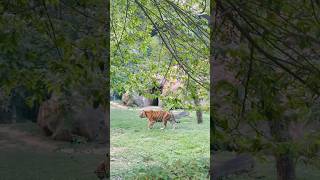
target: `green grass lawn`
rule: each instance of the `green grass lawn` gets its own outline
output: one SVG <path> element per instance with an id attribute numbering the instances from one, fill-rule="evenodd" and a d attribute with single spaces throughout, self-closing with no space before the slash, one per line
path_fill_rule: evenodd
<path id="1" fill-rule="evenodd" d="M 180 119 L 181 123 L 178 124 L 177 129 L 173 129 L 169 123 L 166 130 L 161 130 L 162 124 L 157 122 L 152 130 L 147 130 L 147 120 L 138 117 L 139 110 L 127 109 L 111 109 L 111 175 L 113 179 L 120 177 L 127 179 L 144 179 L 148 178 L 177 179 L 207 179 L 210 153 L 209 148 L 209 114 L 204 114 L 204 124 L 197 124 L 194 113 L 191 114 L 192 118 L 186 117 Z"/>

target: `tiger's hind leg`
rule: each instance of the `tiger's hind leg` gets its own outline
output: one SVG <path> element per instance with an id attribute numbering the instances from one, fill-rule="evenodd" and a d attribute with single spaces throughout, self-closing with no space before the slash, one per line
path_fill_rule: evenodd
<path id="1" fill-rule="evenodd" d="M 148 121 L 148 129 L 152 129 L 155 122 L 156 121 Z"/>

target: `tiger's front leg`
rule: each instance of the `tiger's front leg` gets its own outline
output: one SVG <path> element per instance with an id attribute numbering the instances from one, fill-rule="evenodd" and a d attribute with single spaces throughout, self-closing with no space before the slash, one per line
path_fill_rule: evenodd
<path id="1" fill-rule="evenodd" d="M 176 123 L 172 121 L 170 121 L 170 122 L 173 127 L 173 129 L 176 129 Z"/>
<path id="2" fill-rule="evenodd" d="M 166 127 L 167 121 L 164 120 L 163 122 L 164 126 L 163 128 L 160 129 L 165 129 Z"/>

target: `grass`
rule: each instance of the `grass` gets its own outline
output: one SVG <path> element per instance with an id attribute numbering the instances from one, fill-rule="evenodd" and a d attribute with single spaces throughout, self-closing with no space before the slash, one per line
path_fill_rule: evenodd
<path id="1" fill-rule="evenodd" d="M 127 179 L 144 179 L 148 178 L 177 179 L 207 179 L 210 153 L 209 148 L 209 115 L 204 113 L 204 124 L 196 124 L 195 114 L 191 114 L 191 118 L 186 117 L 180 119 L 181 122 L 174 131 L 169 123 L 166 130 L 161 130 L 162 124 L 157 122 L 152 130 L 147 130 L 147 120 L 138 117 L 138 111 L 133 109 L 111 109 L 111 175 L 113 179 L 120 177 Z"/>
<path id="2" fill-rule="evenodd" d="M 93 172 L 98 163 L 101 161 L 101 156 L 96 155 L 82 154 L 74 154 L 74 155 L 63 153 L 42 151 L 38 152 L 31 149 L 25 150 L 15 148 L 13 149 L 0 150 L 0 179 L 11 180 L 16 180 L 20 179 L 27 180 L 87 180 L 93 180 L 98 179 Z"/>
<path id="3" fill-rule="evenodd" d="M 253 180 L 257 179 L 264 180 L 273 180 L 277 179 L 276 174 L 276 170 L 274 158 L 270 157 L 267 159 L 263 160 L 256 158 L 255 159 L 255 164 L 253 170 L 247 173 L 239 174 L 235 175 L 231 175 L 228 177 L 222 179 L 224 180 Z M 308 165 L 302 162 L 298 162 L 296 166 L 296 180 L 319 180 L 320 178 L 320 169 L 312 165 Z M 231 158 L 236 154 L 229 152 L 218 152 L 214 157 L 216 163 L 222 162 Z"/>
<path id="4" fill-rule="evenodd" d="M 276 177 L 276 173 L 275 166 L 272 161 L 267 162 L 263 163 L 258 163 L 253 172 L 247 173 L 249 174 L 238 175 L 234 175 L 224 179 L 228 180 L 253 180 L 257 179 L 266 180 L 273 180 L 277 179 Z M 305 165 L 301 163 L 296 167 L 296 180 L 319 180 L 320 178 L 319 169 L 316 168 L 312 166 Z"/>
<path id="5" fill-rule="evenodd" d="M 8 132 L 0 132 L 0 179 L 7 180 L 21 180 L 19 179 L 28 180 L 93 180 L 97 179 L 94 171 L 100 162 L 104 159 L 104 155 L 93 153 L 84 153 L 80 150 L 84 150 L 90 148 L 95 148 L 96 145 L 92 144 L 85 144 L 79 145 L 66 142 L 57 142 L 42 136 L 43 133 L 39 127 L 34 123 L 29 122 L 27 123 L 20 123 L 8 125 L 1 125 L 2 127 L 10 127 L 10 129 L 28 134 L 29 137 L 32 142 L 37 141 L 38 143 L 57 144 L 59 150 L 54 150 L 33 146 L 20 140 L 21 136 L 13 137 L 8 134 Z M 78 150 L 75 152 L 71 151 L 65 152 L 59 151 L 62 148 L 68 150 Z"/>

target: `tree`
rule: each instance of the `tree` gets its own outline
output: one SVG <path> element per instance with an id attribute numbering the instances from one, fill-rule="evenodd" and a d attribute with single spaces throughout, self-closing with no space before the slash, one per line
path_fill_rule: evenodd
<path id="1" fill-rule="evenodd" d="M 198 91 L 195 89 L 196 90 L 192 91 L 192 97 L 194 101 L 194 104 L 196 108 L 196 112 L 197 122 L 199 124 L 203 122 L 202 113 L 201 104 L 199 103 L 201 103 L 199 98 Z"/>
<path id="2" fill-rule="evenodd" d="M 38 1 L 32 0 L 27 1 L 23 0 L 12 1 L 8 0 L 4 0 L 0 2 L 0 93 L 7 97 L 18 88 L 22 88 L 28 92 L 27 103 L 31 106 L 41 103 L 53 94 L 57 94 L 66 99 L 75 91 L 85 99 L 88 103 L 95 107 L 101 106 L 105 111 L 107 117 L 102 127 L 109 135 L 109 102 L 110 98 L 109 91 L 110 84 L 109 73 L 110 56 L 109 52 L 110 46 L 110 21 L 109 17 L 110 13 L 110 2 L 101 0 L 77 1 L 55 0 L 42 0 Z M 109 149 L 109 138 L 107 138 L 107 149 Z"/>
<path id="3" fill-rule="evenodd" d="M 300 157 L 315 157 L 318 150 L 317 140 L 320 134 L 310 131 L 305 131 L 305 137 L 309 137 L 307 141 L 303 138 L 294 139 L 289 131 L 290 125 L 299 122 L 306 123 L 308 119 L 308 114 L 312 112 L 312 108 L 318 100 L 314 97 L 318 95 L 319 81 L 319 61 L 315 58 L 319 55 L 317 38 L 319 30 L 317 9 L 320 7 L 313 1 L 297 1 L 293 3 L 289 1 L 262 1 L 258 2 L 248 1 L 222 1 L 216 0 L 211 7 L 212 30 L 213 52 L 211 62 L 216 61 L 224 65 L 237 81 L 235 82 L 220 80 L 214 88 L 214 99 L 221 98 L 218 104 L 226 104 L 232 108 L 224 112 L 216 103 L 215 118 L 216 130 L 215 135 L 217 141 L 223 141 L 234 145 L 234 150 L 239 152 L 266 153 L 272 153 L 276 160 L 277 174 L 278 180 L 295 179 L 295 161 Z M 305 14 L 302 19 L 301 14 Z M 316 121 L 311 121 L 313 125 Z"/>
<path id="4" fill-rule="evenodd" d="M 108 36 L 106 30 L 107 19 L 103 1 L 83 1 L 79 2 L 73 1 L 44 1 L 2 1 L 0 5 L 1 7 L 1 28 L 0 32 L 2 37 L 1 46 L 0 78 L 1 90 L 8 94 L 16 87 L 23 87 L 32 93 L 28 98 L 30 104 L 37 102 L 42 102 L 49 94 L 54 93 L 64 94 L 73 89 L 83 89 L 81 93 L 94 103 L 106 105 L 105 97 L 108 97 L 107 89 L 108 79 L 106 72 L 107 64 L 107 48 Z"/>
<path id="5" fill-rule="evenodd" d="M 164 101 L 166 108 L 182 107 L 195 109 L 195 105 L 188 103 L 181 104 L 182 101 L 187 102 L 198 94 L 200 100 L 202 98 L 208 100 L 208 94 L 203 92 L 208 92 L 209 79 L 208 52 L 208 28 L 206 19 L 197 15 L 202 11 L 208 11 L 208 5 L 202 1 L 197 1 L 190 3 L 182 3 L 167 1 L 162 2 L 154 0 L 155 1 L 118 1 L 113 3 L 112 28 L 111 38 L 113 43 L 111 48 L 113 56 L 111 64 L 112 88 L 118 91 L 124 92 L 127 91 L 132 92 L 134 91 L 148 97 L 158 97 Z M 147 90 L 153 87 L 149 85 L 156 86 L 155 83 L 159 77 L 166 81 L 173 79 L 178 79 L 188 90 L 179 90 L 181 96 L 174 95 L 160 96 L 160 93 L 150 94 Z M 196 88 L 192 88 L 188 85 L 193 83 Z M 196 90 L 200 93 L 189 93 Z"/>

